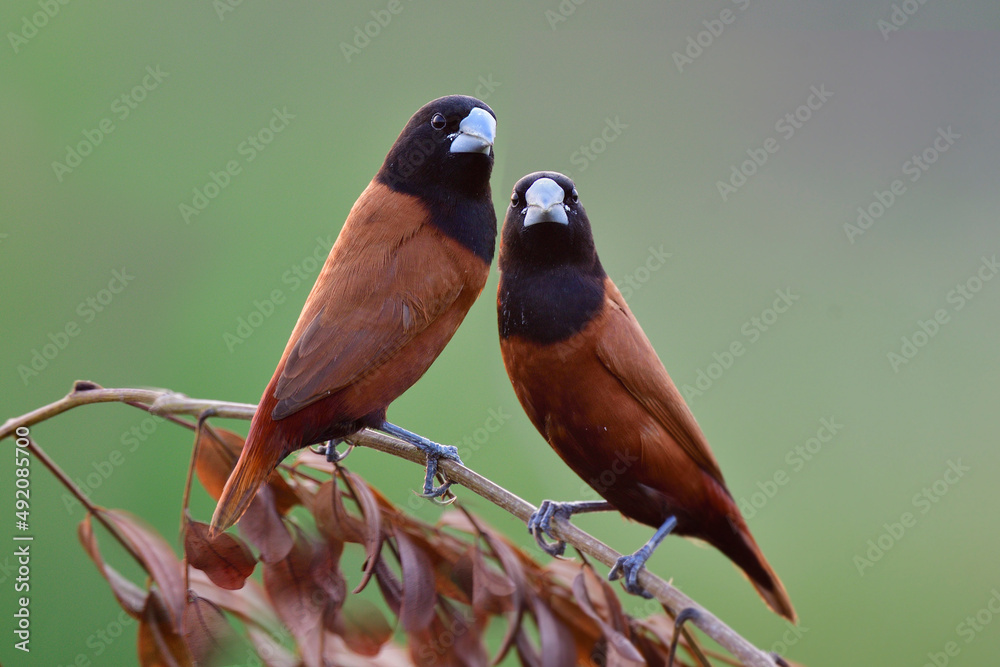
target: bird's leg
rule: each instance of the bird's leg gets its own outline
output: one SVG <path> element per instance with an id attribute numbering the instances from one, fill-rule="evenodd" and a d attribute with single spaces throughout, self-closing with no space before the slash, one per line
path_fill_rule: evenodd
<path id="1" fill-rule="evenodd" d="M 551 556 L 560 556 L 565 552 L 566 543 L 561 540 L 550 542 L 546 540 L 545 536 L 555 539 L 550 533 L 552 517 L 558 517 L 568 520 L 573 514 L 614 510 L 613 506 L 606 501 L 590 501 L 560 502 L 549 500 L 543 500 L 540 506 L 530 517 L 527 524 L 529 532 L 534 536 L 539 547 Z"/>
<path id="2" fill-rule="evenodd" d="M 438 461 L 441 457 L 463 465 L 456 447 L 440 445 L 421 436 L 383 420 L 379 430 L 413 445 L 424 452 L 426 456 L 426 470 L 422 496 L 429 498 L 435 498 L 443 495 L 448 492 L 452 482 L 446 482 L 439 487 L 434 487 L 434 478 L 438 470 Z"/>
<path id="3" fill-rule="evenodd" d="M 664 539 L 676 526 L 676 517 L 670 516 L 657 530 L 649 541 L 637 551 L 629 556 L 623 556 L 619 558 L 609 574 L 609 580 L 613 581 L 624 576 L 626 591 L 647 598 L 653 597 L 639 585 L 637 580 L 638 574 L 654 551 Z"/>

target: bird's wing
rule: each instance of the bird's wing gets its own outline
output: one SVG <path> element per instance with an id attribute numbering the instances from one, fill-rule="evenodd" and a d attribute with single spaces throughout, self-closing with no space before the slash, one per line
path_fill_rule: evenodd
<path id="1" fill-rule="evenodd" d="M 695 418 L 655 352 L 650 342 L 617 289 L 609 280 L 609 297 L 596 352 L 601 362 L 622 384 L 628 391 L 662 426 L 666 431 L 703 470 L 724 486 L 722 473 Z"/>
<path id="2" fill-rule="evenodd" d="M 354 224 L 349 220 L 309 299 L 286 352 L 283 369 L 273 392 L 277 403 L 272 413 L 273 420 L 282 419 L 360 379 L 384 363 L 432 323 L 455 302 L 465 285 L 464 278 L 438 232 L 428 224 L 419 224 L 400 233 L 397 225 L 397 239 L 387 238 L 386 226 L 393 227 L 395 222 Z"/>

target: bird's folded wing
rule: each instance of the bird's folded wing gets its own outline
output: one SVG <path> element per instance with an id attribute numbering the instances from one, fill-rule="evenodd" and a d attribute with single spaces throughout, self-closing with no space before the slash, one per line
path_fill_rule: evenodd
<path id="1" fill-rule="evenodd" d="M 693 415 L 656 354 L 654 349 L 617 289 L 611 286 L 603 328 L 596 349 L 597 356 L 603 364 L 699 466 L 717 481 L 724 485 L 723 476 L 702 432 Z"/>
<path id="2" fill-rule="evenodd" d="M 317 313 L 305 313 L 297 328 L 302 327 L 301 335 L 288 353 L 274 393 L 277 403 L 272 413 L 275 420 L 284 418 L 362 378 L 387 361 L 453 304 L 463 289 L 464 281 L 447 249 L 435 231 L 425 224 L 395 247 L 381 243 L 350 243 L 323 268 L 326 275 L 316 286 L 324 292 L 309 295 Z"/>

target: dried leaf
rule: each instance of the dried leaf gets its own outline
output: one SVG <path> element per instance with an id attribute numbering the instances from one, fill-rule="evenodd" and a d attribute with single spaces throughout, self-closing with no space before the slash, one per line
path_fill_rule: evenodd
<path id="1" fill-rule="evenodd" d="M 358 593 L 364 589 L 374 572 L 374 568 L 379 561 L 384 536 L 382 529 L 381 512 L 376 499 L 369 486 L 359 477 L 345 470 L 344 474 L 354 491 L 363 514 L 365 521 L 365 532 L 364 543 L 366 554 L 362 579 L 353 592 Z"/>
<path id="2" fill-rule="evenodd" d="M 264 587 L 279 617 L 295 638 L 306 665 L 317 664 L 319 659 L 319 640 L 322 628 L 322 614 L 326 601 L 326 594 L 314 586 L 311 571 L 314 555 L 314 545 L 297 526 L 293 526 L 293 546 L 285 558 L 279 561 L 265 564 L 263 571 Z"/>
<path id="3" fill-rule="evenodd" d="M 339 560 L 340 554 L 326 542 L 315 545 L 311 570 L 312 581 L 325 596 L 322 613 L 324 627 L 328 630 L 334 631 L 336 623 L 347 594 L 346 581 L 339 567 Z M 321 596 L 314 596 L 318 603 Z"/>
<path id="4" fill-rule="evenodd" d="M 577 649 L 572 632 L 559 620 L 547 603 L 538 596 L 532 596 L 530 601 L 532 612 L 535 618 L 541 642 L 541 663 L 547 667 L 555 667 L 560 666 L 571 667 L 577 663 Z"/>
<path id="5" fill-rule="evenodd" d="M 270 632 L 275 632 L 281 627 L 281 623 L 274 611 L 261 585 L 251 578 L 247 580 L 243 588 L 234 591 L 219 588 L 212 583 L 204 572 L 194 569 L 190 571 L 189 578 L 192 590 L 200 596 L 210 600 L 223 609 L 237 616 L 244 622 Z"/>
<path id="6" fill-rule="evenodd" d="M 515 585 L 509 577 L 499 572 L 487 564 L 480 548 L 471 548 L 469 554 L 472 565 L 473 585 L 472 606 L 474 610 L 491 614 L 497 615 L 510 611 L 512 607 L 511 599 L 515 590 Z"/>
<path id="7" fill-rule="evenodd" d="M 236 643 L 237 637 L 221 609 L 210 601 L 190 593 L 183 617 L 183 638 L 196 665 L 220 664 L 227 651 Z"/>
<path id="8" fill-rule="evenodd" d="M 127 579 L 112 567 L 106 564 L 101 556 L 96 537 L 93 531 L 90 514 L 88 513 L 78 526 L 78 537 L 85 550 L 91 558 L 99 571 L 109 584 L 112 591 L 122 608 L 131 616 L 136 619 L 140 618 L 145 607 L 148 593 Z"/>
<path id="9" fill-rule="evenodd" d="M 253 626 L 249 626 L 247 631 L 251 641 L 259 657 L 267 667 L 301 667 L 301 662 L 274 639 L 272 635 Z"/>
<path id="10" fill-rule="evenodd" d="M 139 518 L 125 511 L 99 509 L 103 517 L 112 523 L 143 561 L 144 568 L 159 588 L 164 606 L 175 632 L 179 630 L 184 607 L 186 600 L 181 563 L 167 542 L 151 527 Z M 144 615 L 150 606 L 148 599 Z"/>
<path id="11" fill-rule="evenodd" d="M 380 610 L 372 603 L 362 598 L 352 597 L 347 601 L 339 618 L 339 626 L 336 632 L 345 640 L 347 648 L 358 654 L 371 657 L 377 656 L 386 642 L 392 637 L 393 629 L 389 624 Z"/>
<path id="12" fill-rule="evenodd" d="M 222 533 L 211 539 L 208 525 L 197 521 L 187 520 L 185 528 L 184 545 L 188 563 L 192 566 L 205 572 L 215 585 L 233 591 L 242 587 L 255 568 L 256 560 L 248 546 L 241 540 L 228 533 Z"/>
<path id="13" fill-rule="evenodd" d="M 275 505 L 273 492 L 269 486 L 263 486 L 254 498 L 238 525 L 240 532 L 244 538 L 259 550 L 261 562 L 272 563 L 285 559 L 293 545 L 293 538 Z"/>
<path id="14" fill-rule="evenodd" d="M 140 619 L 137 647 L 140 666 L 145 667 L 187 667 L 194 664 L 182 637 L 176 630 L 167 607 L 159 593 L 152 590 Z"/>
<path id="15" fill-rule="evenodd" d="M 402 582 L 401 610 L 399 616 L 402 627 L 408 633 L 418 632 L 428 627 L 434 618 L 436 595 L 433 563 L 425 551 L 418 545 L 414 539 L 399 529 L 396 533 L 396 542 L 399 553 Z"/>
<path id="16" fill-rule="evenodd" d="M 598 624 L 610 648 L 623 658 L 631 662 L 640 663 L 644 662 L 643 657 L 632 643 L 616 628 L 596 611 L 587 590 L 585 579 L 585 574 L 590 568 L 585 565 L 573 581 L 572 590 L 583 611 Z"/>
<path id="17" fill-rule="evenodd" d="M 323 483 L 314 495 L 309 506 L 316 522 L 317 528 L 322 536 L 332 544 L 342 544 L 349 542 L 360 544 L 364 542 L 364 528 L 360 520 L 349 513 L 343 503 L 342 494 L 339 487 L 332 481 Z"/>
<path id="18" fill-rule="evenodd" d="M 386 564 L 383 559 L 378 559 L 373 569 L 376 580 L 383 597 L 392 612 L 398 617 L 400 613 L 401 606 L 402 588 L 401 584 Z"/>

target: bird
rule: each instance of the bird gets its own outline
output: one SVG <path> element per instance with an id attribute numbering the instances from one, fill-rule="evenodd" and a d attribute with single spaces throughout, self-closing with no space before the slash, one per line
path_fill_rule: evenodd
<path id="1" fill-rule="evenodd" d="M 387 406 L 418 380 L 446 346 L 486 284 L 495 249 L 498 222 L 491 198 L 490 179 L 495 157 L 496 114 L 487 104 L 473 97 L 454 95 L 432 100 L 413 114 L 391 147 L 381 167 L 354 204 L 310 292 L 281 357 L 255 411 L 242 452 L 225 485 L 210 524 L 215 535 L 236 523 L 251 503 L 262 483 L 282 459 L 299 448 L 324 443 L 328 459 L 337 460 L 336 443 L 365 428 L 376 429 L 420 447 L 428 459 L 423 493 L 430 498 L 444 494 L 449 484 L 433 487 L 439 457 L 460 461 L 455 447 L 445 447 L 386 421 Z"/>
<path id="2" fill-rule="evenodd" d="M 633 554 L 619 558 L 608 578 L 623 578 L 628 592 L 648 596 L 636 578 L 652 552 L 670 532 L 699 539 L 716 547 L 742 570 L 772 611 L 794 622 L 797 617 L 787 592 L 753 538 L 729 490 L 705 436 L 634 315 L 599 260 L 589 220 L 574 182 L 562 173 L 541 171 L 526 175 L 515 184 L 501 231 L 497 306 L 501 355 L 515 393 L 531 422 L 564 462 L 602 497 L 605 501 L 543 502 L 527 524 L 541 547 L 554 556 L 562 553 L 566 543 L 546 541 L 554 518 L 568 519 L 575 513 L 613 510 L 657 530 L 651 539 Z"/>

